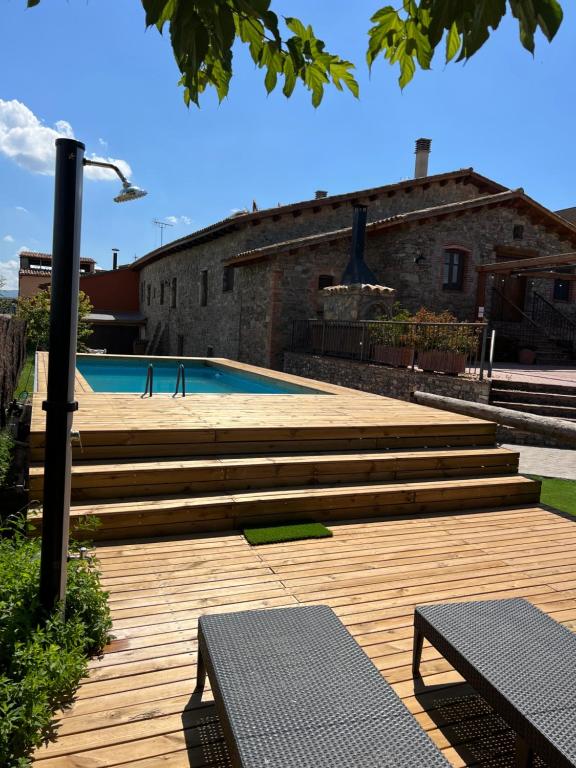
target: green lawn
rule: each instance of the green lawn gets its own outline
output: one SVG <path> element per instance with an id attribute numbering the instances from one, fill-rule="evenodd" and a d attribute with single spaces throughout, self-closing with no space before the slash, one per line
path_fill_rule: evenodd
<path id="1" fill-rule="evenodd" d="M 576 481 L 536 476 L 532 475 L 533 479 L 541 480 L 542 484 L 541 501 L 546 504 L 559 510 L 576 516 Z"/>
<path id="2" fill-rule="evenodd" d="M 18 381 L 13 397 L 16 399 L 20 398 L 24 392 L 31 394 L 34 386 L 34 351 L 28 353 Z"/>

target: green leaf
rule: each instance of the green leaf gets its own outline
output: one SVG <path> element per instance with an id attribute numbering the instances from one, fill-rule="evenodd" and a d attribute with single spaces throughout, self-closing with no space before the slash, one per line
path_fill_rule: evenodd
<path id="1" fill-rule="evenodd" d="M 450 61 L 455 57 L 459 50 L 461 45 L 461 39 L 456 22 L 453 22 L 446 39 L 446 62 Z"/>
<path id="2" fill-rule="evenodd" d="M 415 65 L 414 60 L 410 54 L 406 53 L 400 57 L 399 61 L 401 72 L 399 83 L 401 89 L 403 89 L 413 78 L 415 71 Z"/>

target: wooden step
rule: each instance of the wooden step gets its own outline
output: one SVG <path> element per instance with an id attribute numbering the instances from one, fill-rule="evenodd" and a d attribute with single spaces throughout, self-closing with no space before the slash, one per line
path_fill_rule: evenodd
<path id="1" fill-rule="evenodd" d="M 123 498 L 137 496 L 151 496 L 259 488 L 392 481 L 446 477 L 450 478 L 513 473 L 517 471 L 519 454 L 501 448 L 431 449 L 425 451 L 381 451 L 377 452 L 239 456 L 159 459 L 155 461 L 109 461 L 76 463 L 72 469 L 72 500 Z M 43 466 L 31 466 L 29 480 L 30 498 L 42 500 Z"/>
<path id="2" fill-rule="evenodd" d="M 231 494 L 208 494 L 201 496 L 180 495 L 163 498 L 143 498 L 110 500 L 104 503 L 74 503 L 70 512 L 72 532 L 84 517 L 98 517 L 102 525 L 90 538 L 112 540 L 194 532 L 238 529 L 245 525 L 302 519 L 341 520 L 411 514 L 428 514 L 440 511 L 453 511 L 534 503 L 539 500 L 540 484 L 527 478 L 516 475 L 488 477 L 354 485 L 320 486 L 239 492 Z M 41 530 L 42 516 L 34 516 L 29 520 L 37 530 Z M 76 534 L 81 538 L 86 535 L 81 532 Z"/>
<path id="3" fill-rule="evenodd" d="M 415 417 L 413 423 L 395 423 L 394 419 L 379 421 L 375 412 L 373 424 L 353 426 L 336 425 L 327 420 L 326 425 L 283 427 L 278 426 L 180 429 L 174 428 L 148 429 L 115 429 L 111 427 L 101 430 L 80 431 L 81 443 L 73 445 L 73 457 L 79 460 L 112 458 L 116 459 L 129 458 L 252 454 L 330 451 L 374 451 L 385 449 L 494 445 L 496 428 L 494 423 L 473 419 L 461 420 L 452 415 L 437 411 L 426 423 Z M 45 432 L 33 430 L 30 434 L 31 462 L 43 461 Z"/>

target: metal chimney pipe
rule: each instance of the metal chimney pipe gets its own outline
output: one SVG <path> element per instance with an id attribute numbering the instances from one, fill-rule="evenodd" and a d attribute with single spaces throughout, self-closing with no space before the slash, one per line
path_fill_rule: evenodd
<path id="1" fill-rule="evenodd" d="M 116 248 L 112 248 L 113 262 L 112 268 L 113 270 L 117 270 L 118 266 L 118 253 L 119 249 Z"/>
<path id="2" fill-rule="evenodd" d="M 415 163 L 415 178 L 422 178 L 428 176 L 428 162 L 431 149 L 431 139 L 420 138 L 416 140 L 415 149 L 416 160 Z"/>
<path id="3" fill-rule="evenodd" d="M 355 204 L 353 208 L 352 240 L 350 258 L 341 280 L 341 285 L 366 284 L 377 284 L 377 279 L 364 261 L 365 242 L 367 213 L 367 205 Z"/>

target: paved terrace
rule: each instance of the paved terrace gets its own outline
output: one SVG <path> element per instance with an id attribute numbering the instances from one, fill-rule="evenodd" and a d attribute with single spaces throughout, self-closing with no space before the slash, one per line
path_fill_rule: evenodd
<path id="1" fill-rule="evenodd" d="M 209 690 L 200 706 L 189 702 L 195 683 L 197 619 L 201 613 L 316 603 L 330 604 L 454 766 L 512 767 L 513 736 L 434 650 L 425 645 L 422 670 L 428 691 L 416 697 L 410 673 L 413 608 L 420 603 L 489 598 L 524 597 L 576 631 L 576 526 L 573 521 L 537 506 L 462 514 L 446 514 L 337 524 L 332 539 L 251 548 L 239 534 L 192 536 L 102 545 L 96 550 L 102 565 L 104 585 L 110 592 L 115 638 L 102 659 L 92 662 L 90 676 L 81 686 L 74 706 L 60 717 L 57 740 L 36 753 L 36 768 L 120 767 L 125 768 L 217 768 L 228 764 Z"/>

